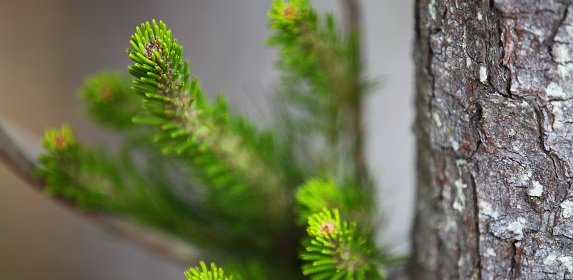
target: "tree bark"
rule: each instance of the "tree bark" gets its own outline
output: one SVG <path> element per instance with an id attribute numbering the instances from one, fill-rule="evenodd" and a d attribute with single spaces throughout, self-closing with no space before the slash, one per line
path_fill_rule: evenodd
<path id="1" fill-rule="evenodd" d="M 573 9 L 569 0 L 494 0 L 488 1 L 436 0 L 416 0 L 416 31 L 415 52 L 417 88 L 416 106 L 418 112 L 415 124 L 418 148 L 418 175 L 416 217 L 413 235 L 414 255 L 409 265 L 411 279 L 573 279 L 573 191 L 571 187 L 573 160 L 573 34 Z"/>

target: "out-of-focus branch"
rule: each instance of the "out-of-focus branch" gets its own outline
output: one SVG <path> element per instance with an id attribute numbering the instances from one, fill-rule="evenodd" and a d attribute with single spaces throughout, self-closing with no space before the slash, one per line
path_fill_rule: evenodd
<path id="1" fill-rule="evenodd" d="M 34 175 L 35 170 L 37 163 L 35 159 L 24 153 L 25 149 L 21 146 L 19 146 L 9 134 L 2 123 L 0 123 L 0 158 L 5 164 L 8 167 L 22 179 L 31 185 L 42 190 L 43 184 Z"/>
<path id="2" fill-rule="evenodd" d="M 116 236 L 127 239 L 159 256 L 163 257 L 171 261 L 187 265 L 198 262 L 197 256 L 197 252 L 187 244 L 158 232 L 143 228 L 118 217 L 108 214 L 91 212 L 87 213 L 76 207 L 74 202 L 61 197 L 53 197 L 58 203 L 75 212 L 79 213 L 93 223 Z M 28 184 L 41 192 L 44 190 L 45 184 L 35 176 L 35 171 L 38 163 L 34 155 L 26 151 L 33 150 L 36 147 L 27 147 L 21 142 L 15 141 L 14 133 L 8 131 L 0 121 L 0 161 Z"/>
<path id="3" fill-rule="evenodd" d="M 361 28 L 361 24 L 360 9 L 359 5 L 358 0 L 343 0 L 342 2 L 344 14 L 344 22 L 346 29 L 347 27 L 347 32 L 359 32 Z"/>
<path id="4" fill-rule="evenodd" d="M 367 186 L 371 184 L 371 178 L 368 171 L 367 162 L 364 147 L 364 133 L 362 96 L 364 95 L 364 88 L 362 84 L 363 67 L 362 66 L 362 37 L 361 18 L 359 0 L 342 0 L 343 14 L 343 19 L 347 34 L 350 38 L 351 50 L 351 72 L 354 77 L 351 88 L 353 98 L 350 105 L 348 116 L 351 122 L 353 130 L 348 134 L 355 137 L 353 141 L 353 158 L 355 166 L 356 177 L 363 186 Z"/>

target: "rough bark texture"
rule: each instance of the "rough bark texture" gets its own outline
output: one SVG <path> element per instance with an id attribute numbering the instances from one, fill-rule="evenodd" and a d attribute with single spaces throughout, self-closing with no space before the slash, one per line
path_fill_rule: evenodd
<path id="1" fill-rule="evenodd" d="M 571 187 L 573 159 L 573 8 L 568 0 L 499 0 L 485 1 L 441 0 L 416 0 L 416 15 L 417 111 L 416 130 L 418 142 L 418 195 L 414 236 L 414 255 L 409 268 L 412 279 L 573 279 L 573 191 Z"/>

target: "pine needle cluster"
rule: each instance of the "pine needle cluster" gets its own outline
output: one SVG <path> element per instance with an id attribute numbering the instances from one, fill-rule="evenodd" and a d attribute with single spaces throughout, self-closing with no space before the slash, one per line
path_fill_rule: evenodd
<path id="1" fill-rule="evenodd" d="M 185 59 L 183 49 L 164 22 L 152 20 L 135 28 L 127 54 L 134 63 L 127 68 L 132 80 L 120 74 L 104 73 L 88 78 L 80 93 L 86 104 L 86 110 L 93 119 L 123 135 L 123 143 L 115 149 L 86 146 L 77 139 L 69 126 L 47 130 L 43 141 L 47 151 L 42 157 L 38 175 L 45 181 L 50 194 L 67 200 L 85 211 L 111 214 L 169 234 L 198 248 L 205 259 L 222 264 L 225 269 L 203 262 L 184 273 L 188 280 L 276 279 L 382 279 L 385 262 L 373 239 L 376 215 L 373 189 L 361 158 L 359 131 L 354 124 L 359 103 L 368 86 L 355 62 L 359 40 L 356 34 L 345 32 L 331 14 L 319 15 L 306 0 L 275 0 L 268 16 L 272 34 L 267 43 L 278 50 L 277 66 L 282 72 L 281 100 L 286 104 L 273 130 L 258 127 L 248 120 L 231 112 L 224 96 L 210 101 L 196 77 L 192 76 L 189 61 Z"/>

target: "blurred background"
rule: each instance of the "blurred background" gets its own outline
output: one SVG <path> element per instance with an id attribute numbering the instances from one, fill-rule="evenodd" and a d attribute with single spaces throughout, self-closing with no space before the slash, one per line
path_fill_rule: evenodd
<path id="1" fill-rule="evenodd" d="M 234 111 L 262 121 L 269 116 L 268 104 L 277 84 L 277 73 L 273 70 L 274 52 L 263 45 L 268 33 L 266 26 L 266 14 L 271 0 L 171 0 L 167 1 L 135 0 L 26 0 L 12 1 L 2 0 L 0 11 L 0 120 L 30 131 L 37 141 L 45 128 L 67 122 L 73 126 L 82 140 L 89 143 L 110 141 L 111 137 L 86 119 L 75 92 L 86 76 L 101 70 L 126 70 L 129 61 L 125 54 L 129 38 L 136 25 L 152 18 L 164 19 L 185 48 L 193 73 L 200 77 L 206 91 L 213 96 L 221 90 L 228 98 Z M 9 280 L 46 279 L 95 279 L 183 279 L 184 266 L 172 264 L 139 248 L 128 241 L 121 240 L 105 232 L 39 194 L 0 164 L 0 278 Z M 367 146 L 370 166 L 379 183 L 379 196 L 384 225 L 379 235 L 381 243 L 400 253 L 407 252 L 413 210 L 414 188 L 414 137 L 411 129 L 413 118 L 413 68 L 411 54 L 414 26 L 413 1 L 361 0 L 365 30 L 365 57 L 368 76 L 382 78 L 382 86 L 366 98 Z M 313 0 L 314 5 L 321 10 L 338 10 L 338 0 Z"/>

